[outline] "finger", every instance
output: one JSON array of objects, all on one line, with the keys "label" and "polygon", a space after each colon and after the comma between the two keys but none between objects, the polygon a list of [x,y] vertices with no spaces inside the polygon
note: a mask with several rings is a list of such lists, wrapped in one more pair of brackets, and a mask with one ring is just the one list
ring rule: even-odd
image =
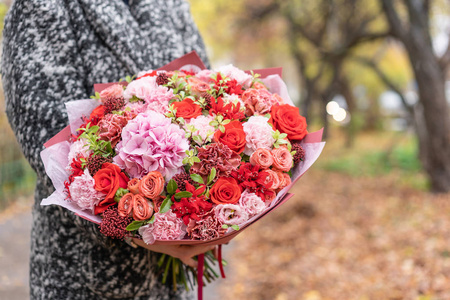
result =
[{"label": "finger", "polygon": [[191,257],[187,258],[180,258],[181,261],[185,264],[191,267],[196,268],[198,267],[198,262],[196,261]]}]

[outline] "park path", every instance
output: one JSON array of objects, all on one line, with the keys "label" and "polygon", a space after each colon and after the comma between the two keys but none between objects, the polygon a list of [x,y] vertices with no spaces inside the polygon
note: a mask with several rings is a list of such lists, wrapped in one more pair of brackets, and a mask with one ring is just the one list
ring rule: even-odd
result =
[{"label": "park path", "polygon": [[8,208],[4,211],[0,213],[0,300],[22,300],[29,299],[29,289],[28,285],[29,279],[28,275],[29,271],[29,267],[28,262],[30,250],[30,234],[32,218],[31,215],[31,204],[17,203]]},{"label": "park path", "polygon": [[[32,219],[31,214],[31,203],[26,201],[19,201],[0,213],[0,300],[24,300],[29,299],[29,288],[28,284],[29,280],[29,271],[30,235]],[[220,279],[204,288],[204,300],[217,300],[221,297],[217,292]]]}]

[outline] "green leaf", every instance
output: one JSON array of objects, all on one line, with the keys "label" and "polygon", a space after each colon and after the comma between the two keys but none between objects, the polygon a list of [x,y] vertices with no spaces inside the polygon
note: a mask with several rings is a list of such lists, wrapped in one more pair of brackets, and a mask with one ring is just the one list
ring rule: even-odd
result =
[{"label": "green leaf", "polygon": [[239,226],[237,225],[232,225],[231,227],[235,230],[237,231],[240,230]]},{"label": "green leaf", "polygon": [[129,193],[129,190],[122,188],[119,187],[117,191],[116,192],[114,199],[117,203],[118,203],[123,196],[128,193]]},{"label": "green leaf", "polygon": [[225,127],[223,125],[219,125],[219,129],[223,134],[225,131]]},{"label": "green leaf", "polygon": [[138,230],[142,225],[143,227],[144,221],[133,221],[133,222],[129,224],[126,228],[127,231],[133,231]]},{"label": "green leaf", "polygon": [[173,194],[175,193],[178,187],[176,182],[174,182],[176,181],[172,179],[168,182],[167,187],[167,192],[172,195]]},{"label": "green leaf", "polygon": [[183,191],[181,192],[179,192],[175,194],[175,199],[187,198],[192,197],[193,194],[191,192]]},{"label": "green leaf", "polygon": [[199,163],[200,161],[200,159],[199,158],[195,156],[196,157],[192,157],[192,160],[195,164],[195,162]]},{"label": "green leaf", "polygon": [[198,174],[190,174],[191,179],[196,182],[201,184],[205,184],[204,183],[202,176],[201,176]]},{"label": "green leaf", "polygon": [[159,213],[164,213],[170,210],[171,207],[173,203],[171,199],[168,196],[163,202],[161,205]]},{"label": "green leaf", "polygon": [[147,220],[146,224],[153,224],[155,220],[155,214],[153,214],[152,218],[148,221]]},{"label": "green leaf", "polygon": [[211,170],[211,171],[208,177],[208,181],[207,185],[210,185],[214,180],[216,176],[217,172],[215,167],[214,166]]},{"label": "green leaf", "polygon": [[214,127],[218,126],[220,124],[216,121],[212,121],[208,124]]},{"label": "green leaf", "polygon": [[222,227],[224,229],[228,229],[229,226],[227,224],[223,224]]}]

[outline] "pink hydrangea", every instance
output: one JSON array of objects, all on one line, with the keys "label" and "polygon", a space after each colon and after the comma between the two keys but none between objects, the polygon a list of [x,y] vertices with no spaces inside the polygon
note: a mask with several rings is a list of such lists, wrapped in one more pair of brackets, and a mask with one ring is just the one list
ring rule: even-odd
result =
[{"label": "pink hydrangea", "polygon": [[215,71],[222,73],[225,76],[236,80],[238,84],[242,85],[245,88],[249,88],[251,85],[253,78],[252,76],[237,68],[230,64],[228,65],[222,66]]},{"label": "pink hydrangea", "polygon": [[214,212],[217,219],[220,223],[228,225],[239,225],[247,221],[249,217],[245,210],[242,209],[239,205],[231,204],[219,204],[214,208]]},{"label": "pink hydrangea", "polygon": [[244,131],[246,135],[246,146],[244,152],[244,154],[251,156],[258,148],[261,148],[271,150],[275,141],[273,137],[274,132],[272,128],[268,122],[267,118],[263,116],[251,116],[248,121],[243,124]]},{"label": "pink hydrangea", "polygon": [[90,211],[94,215],[94,208],[106,195],[94,189],[95,181],[91,175],[89,174],[88,169],[85,169],[83,174],[74,178],[74,181],[70,184],[69,189],[70,194],[72,201],[78,205],[81,209]]},{"label": "pink hydrangea", "polygon": [[169,102],[172,98],[174,98],[173,90],[163,86],[157,86],[144,100],[147,105],[146,109],[155,111],[164,114],[168,112]]},{"label": "pink hydrangea", "polygon": [[136,115],[147,111],[147,104],[143,102],[130,102],[125,105],[124,110],[125,111],[129,110],[132,114],[136,114]]},{"label": "pink hydrangea", "polygon": [[82,138],[80,138],[72,144],[70,146],[70,150],[68,156],[68,161],[69,163],[67,169],[71,169],[70,165],[75,158],[79,157],[79,155],[86,159],[92,154],[92,150],[89,150],[89,147],[86,140]]},{"label": "pink hydrangea", "polygon": [[203,142],[195,141],[199,146],[203,145],[207,137],[211,137],[212,138],[215,131],[214,127],[210,125],[210,122],[214,120],[214,117],[210,116],[205,116],[201,115],[193,119],[190,119],[189,124],[185,124],[185,130],[188,131],[190,126],[194,126],[196,130],[192,132],[192,135],[196,135],[201,137],[202,141]]},{"label": "pink hydrangea", "polygon": [[134,96],[138,98],[139,99],[143,100],[150,96],[158,86],[156,82],[156,77],[142,77],[141,79],[135,80],[128,84],[125,91],[123,93],[125,100],[129,101]]},{"label": "pink hydrangea", "polygon": [[177,218],[176,214],[171,211],[162,214],[157,212],[154,216],[155,218],[153,224],[149,224],[140,228],[139,233],[142,237],[144,242],[147,244],[153,244],[157,240],[176,240],[181,239],[185,236],[186,232],[186,226],[183,222],[181,218]]},{"label": "pink hydrangea", "polygon": [[241,197],[239,201],[239,206],[248,214],[249,218],[250,218],[262,212],[266,207],[265,203],[259,196],[254,193],[251,193],[246,190],[241,194]]},{"label": "pink hydrangea", "polygon": [[165,177],[166,181],[170,180],[179,171],[183,164],[182,161],[186,155],[185,151],[189,149],[189,143],[185,136],[184,130],[180,129],[178,125],[172,124],[170,119],[159,113],[150,111],[138,115],[125,126],[122,131],[122,140],[117,144],[116,149],[117,154],[114,158],[114,162],[128,173],[131,178],[140,178],[151,171],[158,171]]}]

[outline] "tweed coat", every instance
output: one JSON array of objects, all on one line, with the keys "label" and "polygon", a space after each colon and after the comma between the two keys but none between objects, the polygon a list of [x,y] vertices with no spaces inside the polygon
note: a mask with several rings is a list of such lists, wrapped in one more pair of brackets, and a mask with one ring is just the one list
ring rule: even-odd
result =
[{"label": "tweed coat", "polygon": [[129,7],[121,0],[15,0],[5,20],[2,62],[2,77],[6,99],[7,115],[25,156],[37,174],[37,185],[33,210],[33,224],[31,238],[30,280],[31,299],[176,299],[187,298],[188,294],[184,292],[172,293],[170,288],[159,283],[155,268],[157,254],[141,248],[135,249],[122,242],[112,242],[99,233],[98,227],[57,206],[40,206],[40,201],[53,191],[52,184],[45,174],[39,154],[43,147],[43,143],[67,125],[67,115],[63,102],[78,99],[85,99],[92,95],[94,83],[115,81],[127,75],[132,75],[142,70],[155,69],[194,49],[207,64],[206,55],[203,42],[191,17],[188,2],[181,0],[129,0]]}]

